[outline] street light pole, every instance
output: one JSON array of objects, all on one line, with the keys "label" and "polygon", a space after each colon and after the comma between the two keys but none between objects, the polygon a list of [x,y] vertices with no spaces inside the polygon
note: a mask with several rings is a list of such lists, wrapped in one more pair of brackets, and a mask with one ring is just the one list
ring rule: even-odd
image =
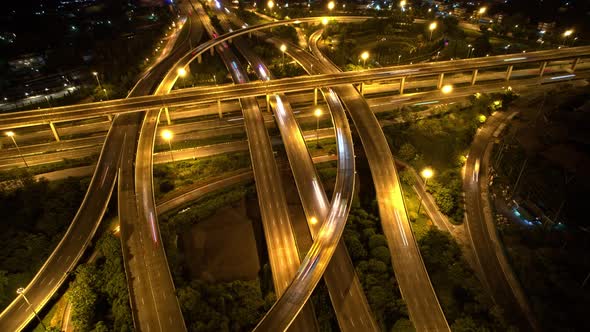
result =
[{"label": "street light pole", "polygon": [[284,70],[285,58],[285,53],[287,49],[287,46],[284,44],[283,43],[280,47],[280,49],[282,53],[282,66]]},{"label": "street light pole", "polygon": [[363,61],[363,66],[365,69],[366,65],[366,61],[369,57],[369,53],[366,51],[361,54],[361,58]]},{"label": "street light pole", "polygon": [[429,41],[433,40],[432,39],[433,31],[437,28],[437,24],[436,22],[432,22],[429,26],[430,34]]},{"label": "street light pole", "polygon": [[26,167],[28,168],[29,166],[24,157],[14,137],[15,135],[15,133],[11,131],[9,131],[5,133],[5,134],[12,139],[13,142],[16,147],[18,152]]},{"label": "street light pole", "polygon": [[167,141],[169,145],[170,156],[173,163],[175,164],[175,161],[173,156],[172,149],[171,140],[173,136],[173,133],[169,130],[165,129],[167,130],[163,130],[161,136]]},{"label": "street light pole", "polygon": [[315,117],[316,115],[316,146],[320,147],[319,146],[319,120],[322,114],[322,110],[319,108],[317,108],[314,112]]},{"label": "street light pole", "polygon": [[[426,192],[427,184],[428,179],[432,177],[434,173],[432,169],[430,168],[424,168],[426,169],[422,170],[421,175],[424,179],[424,192]],[[418,210],[417,215],[419,215],[421,208],[423,200],[421,196]]]},{"label": "street light pole", "polygon": [[44,324],[42,320],[38,315],[34,308],[31,305],[31,304],[27,298],[24,293],[25,289],[21,287],[17,289],[17,294],[21,295],[25,301],[31,309],[37,319],[38,319],[44,330],[47,330],[47,328]]},{"label": "street light pole", "polygon": [[95,76],[95,77],[97,81],[97,83],[99,87],[102,90],[103,89],[98,75],[98,72],[95,71],[91,73]]}]

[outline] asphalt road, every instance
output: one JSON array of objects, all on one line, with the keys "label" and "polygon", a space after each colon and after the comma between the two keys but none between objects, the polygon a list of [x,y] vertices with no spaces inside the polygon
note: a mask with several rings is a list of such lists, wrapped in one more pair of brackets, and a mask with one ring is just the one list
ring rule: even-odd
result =
[{"label": "asphalt road", "polygon": [[[270,103],[275,115],[276,122],[281,133],[288,158],[306,217],[312,238],[316,238],[322,224],[327,217],[331,206],[307,148],[306,141],[294,115],[290,104],[285,94],[277,94],[270,97]],[[354,267],[346,249],[344,242],[336,240],[337,248],[324,273],[324,277],[341,331],[375,331],[379,330],[367,302]],[[274,79],[271,73],[257,55],[250,51],[250,45],[243,38],[236,38],[234,44],[255,71],[261,80]],[[348,128],[347,122],[344,110],[337,97],[332,92],[327,92],[329,95],[327,99],[331,114],[337,113],[333,116],[336,128]],[[335,137],[337,141],[345,141],[351,138],[350,133],[342,130],[336,130],[336,134],[345,132],[347,135]],[[352,140],[338,146],[351,148],[346,153],[354,155]],[[338,172],[338,177],[350,177],[354,181],[354,173],[344,174]],[[346,223],[346,214],[343,218],[339,223]],[[334,193],[334,196],[345,196],[341,193]],[[232,14],[231,19],[237,20]],[[317,219],[316,223],[310,222]],[[330,116],[326,113],[324,117]]]},{"label": "asphalt road", "polygon": [[[500,92],[505,91],[506,85],[502,82],[474,86],[458,87],[449,95],[443,95],[435,91],[423,92],[389,96],[365,98],[371,109],[374,113],[387,112],[404,105],[427,104],[431,106],[459,101],[468,96],[478,92]],[[29,165],[37,165],[63,161],[64,158],[73,159],[80,158],[100,153],[101,148],[100,144],[93,146],[86,146],[89,141],[99,138],[82,138],[84,139],[65,140],[61,142],[44,143],[32,146],[20,146]],[[176,141],[208,138],[226,134],[244,133],[243,117],[234,115],[222,119],[208,120],[202,120],[191,123],[174,123],[166,128],[171,129],[175,134],[172,145]],[[0,151],[0,170],[5,170],[17,167],[25,167],[15,147]],[[512,89],[519,93],[540,87],[538,78],[527,79],[511,82]],[[304,106],[297,112],[298,122],[315,122],[313,114],[314,107]],[[212,111],[205,109],[181,110],[180,113],[171,112],[171,116],[174,122],[175,114],[187,113],[214,114],[218,111]],[[289,95],[289,101],[295,99],[303,103],[313,100],[313,94],[303,94]],[[274,118],[270,113],[263,114],[267,128],[274,127]],[[156,156],[157,162],[164,161],[165,157],[160,152]],[[578,74],[578,79],[586,79],[590,77],[588,73]],[[195,157],[204,155],[200,153],[201,147],[194,148]],[[156,144],[166,144],[160,136],[156,136]],[[236,149],[222,145],[222,150],[236,151]],[[396,120],[380,120],[382,126]],[[234,105],[227,105],[233,111]],[[22,139],[28,135],[18,136]],[[160,126],[164,125],[163,121]],[[185,150],[182,155],[186,154]]]},{"label": "asphalt road", "polygon": [[489,158],[485,158],[485,154],[489,152],[489,148],[495,139],[493,135],[500,125],[510,119],[515,113],[496,112],[486,122],[483,127],[479,129],[474,138],[465,167],[463,186],[465,192],[466,214],[466,226],[476,258],[476,262],[481,270],[484,283],[495,302],[503,308],[507,320],[515,324],[523,331],[542,330],[535,319],[527,300],[518,283],[502,251],[500,242],[496,234],[495,225],[486,202],[487,196],[482,193],[482,187],[487,187],[488,176]]},{"label": "asphalt road", "polygon": [[[364,148],[366,157],[371,171],[375,188],[383,230],[386,237],[391,255],[395,276],[403,297],[407,305],[410,317],[417,331],[451,331],[431,283],[409,223],[397,172],[395,168],[393,157],[386,139],[376,118],[358,91],[352,85],[334,87],[346,107],[354,123]],[[312,51],[332,73],[338,70],[321,52],[317,46],[317,42],[321,37],[323,30],[318,30],[310,36],[310,47]]]},{"label": "asphalt road", "polygon": [[[152,154],[155,134],[160,111],[150,110],[143,114],[139,114],[141,127],[136,125],[129,128],[130,140],[125,142],[123,150],[119,181],[119,212],[121,237],[132,311],[135,328],[140,331],[187,331],[176,293],[159,230],[152,186]],[[202,28],[196,15],[190,15],[192,8],[186,3],[179,8],[188,18],[185,24],[186,37],[179,39],[169,55],[162,62],[161,80],[154,94],[162,94],[168,91],[165,87],[171,87],[176,79],[176,62],[189,52],[190,38],[196,45],[202,37]],[[168,75],[173,72],[173,76]]]},{"label": "asphalt road", "polygon": [[[114,187],[118,164],[125,144],[132,138],[127,136],[131,132],[129,129],[139,125],[140,113],[116,116],[108,133],[94,174],[84,199],[75,217],[63,238],[27,287],[24,293],[31,304],[30,308],[25,302],[22,296],[18,296],[0,315],[0,331],[20,331],[34,317],[32,312],[31,307],[38,311],[42,308],[62,284],[73,270],[92,239],[102,219]],[[130,97],[148,93],[153,88],[163,64],[159,63],[149,70],[129,93]]]},{"label": "asphalt road", "polygon": [[[262,115],[255,98],[241,98],[240,102],[243,110],[244,120],[248,141],[259,204],[266,241],[268,249],[268,253],[275,291],[277,298],[281,298],[286,288],[291,282],[300,263],[299,255],[296,244],[281,178],[276,163],[270,140],[264,122]],[[227,43],[216,47],[216,51],[223,61],[237,86],[248,82],[248,77],[239,60],[230,49]],[[295,320],[292,328],[296,331],[314,331],[319,329],[311,304],[304,306],[301,314]],[[218,34],[207,15],[200,4],[195,5],[206,30],[212,37]],[[292,320],[296,315],[288,316]]]},{"label": "asphalt road", "polygon": [[[217,87],[184,89],[165,96],[149,96],[69,106],[6,114],[0,115],[0,130],[10,129],[47,123],[49,121],[62,121],[111,114],[128,112],[143,111],[154,108],[191,105],[206,102],[256,96],[272,93],[308,90],[314,87],[325,87],[369,81],[390,80],[403,77],[433,76],[442,73],[461,72],[488,69],[494,67],[506,67],[511,65],[587,57],[590,53],[590,46],[576,47],[526,53],[526,55],[514,54],[448,61],[379,68],[361,71],[345,72],[317,75],[310,77],[300,77],[236,85],[215,86]],[[217,48],[227,39],[261,28],[276,25],[286,24],[288,20],[283,22],[276,22],[234,31],[203,45],[205,48],[215,44]],[[313,21],[313,17],[308,20]]]}]

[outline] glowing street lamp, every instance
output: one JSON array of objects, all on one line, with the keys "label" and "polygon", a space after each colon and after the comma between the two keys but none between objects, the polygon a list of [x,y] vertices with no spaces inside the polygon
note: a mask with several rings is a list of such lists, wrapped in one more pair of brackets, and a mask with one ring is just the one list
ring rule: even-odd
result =
[{"label": "glowing street lamp", "polygon": [[95,77],[97,81],[97,83],[100,89],[102,90],[102,86],[99,78],[98,72],[94,71],[92,73]]},{"label": "glowing street lamp", "polygon": [[187,72],[185,68],[183,67],[179,68],[178,68],[177,72],[178,76],[182,78],[183,84],[183,89],[185,86],[185,78],[187,74]]},{"label": "glowing street lamp", "polygon": [[282,65],[284,68],[285,58],[285,53],[287,49],[287,46],[284,44],[283,43],[280,47],[280,51],[282,52]]},{"label": "glowing street lamp", "polygon": [[174,163],[175,161],[173,157],[171,142],[172,137],[173,139],[173,135],[172,131],[165,129],[167,130],[163,130],[161,134],[162,138],[168,142],[170,151],[170,155],[171,159],[173,162]]},{"label": "glowing street lamp", "polygon": [[361,55],[361,59],[363,60],[363,67],[367,66],[366,65],[366,61],[369,57],[369,53],[368,51],[364,51]]},{"label": "glowing street lamp", "polygon": [[473,55],[473,50],[474,52],[475,48],[474,46],[473,48],[471,44],[468,44],[468,51],[467,58],[470,58],[471,55]]},{"label": "glowing street lamp", "polygon": [[311,217],[310,219],[310,223],[313,225],[317,224],[318,220],[316,217]]},{"label": "glowing street lamp", "polygon": [[16,290],[17,294],[21,295],[33,312],[35,316],[39,321],[41,325],[42,325],[44,330],[48,330],[47,329],[45,325],[32,306],[28,299],[25,295],[25,289],[21,287]]},{"label": "glowing street lamp", "polygon": [[335,8],[335,4],[334,1],[330,1],[327,6],[328,10],[331,11]]},{"label": "glowing street lamp", "polygon": [[[430,179],[434,174],[434,172],[429,166],[421,171],[421,176],[423,177],[424,181],[424,188],[426,189],[428,179]],[[419,215],[422,203],[422,198],[421,196],[417,214]]]},{"label": "glowing street lamp", "polygon": [[436,22],[432,22],[432,24],[431,22],[429,26],[430,34],[429,41],[433,40],[432,39],[433,31],[437,28],[437,24]]},{"label": "glowing street lamp", "polygon": [[319,108],[318,108],[314,111],[314,115],[316,118],[316,146],[319,146],[319,120],[322,114],[322,110]]},{"label": "glowing street lamp", "polygon": [[453,86],[451,85],[445,85],[441,88],[441,92],[444,94],[450,94],[453,90]]},{"label": "glowing street lamp", "polygon": [[274,7],[275,3],[271,0],[270,0],[267,2],[267,6],[272,12],[272,10]]},{"label": "glowing street lamp", "polygon": [[26,167],[28,168],[29,166],[24,157],[15,139],[15,133],[11,131],[9,131],[4,134],[12,139],[13,143],[17,149],[18,152]]},{"label": "glowing street lamp", "polygon": [[405,0],[401,0],[399,4],[400,7],[402,12],[406,11],[405,10],[406,1]]},{"label": "glowing street lamp", "polygon": [[487,7],[481,7],[478,11],[479,16],[481,16],[487,11]]},{"label": "glowing street lamp", "polygon": [[322,21],[321,21],[324,26],[325,26],[329,23],[329,19],[326,17],[322,18]]}]

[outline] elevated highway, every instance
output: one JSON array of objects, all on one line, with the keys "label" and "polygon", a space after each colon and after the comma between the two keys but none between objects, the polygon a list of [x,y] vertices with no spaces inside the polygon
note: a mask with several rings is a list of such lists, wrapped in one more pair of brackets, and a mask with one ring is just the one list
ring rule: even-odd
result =
[{"label": "elevated highway", "polygon": [[[334,88],[346,106],[356,128],[364,148],[366,157],[370,167],[377,198],[382,227],[388,243],[395,275],[401,292],[408,309],[410,318],[417,331],[451,331],[449,327],[423,262],[409,222],[398,176],[391,151],[384,134],[375,116],[364,99],[354,87],[347,85]],[[327,72],[336,72],[340,70],[330,62],[320,51],[317,44],[323,32],[321,29],[311,34],[309,43],[313,54],[319,58]]]},{"label": "elevated highway", "polygon": [[[132,139],[129,135],[133,128],[138,129],[140,118],[138,113],[130,113],[116,116],[106,137],[97,166],[85,197],[77,213],[63,238],[30,283],[26,287],[24,292],[31,305],[26,304],[22,296],[17,297],[0,315],[0,331],[21,331],[34,317],[31,307],[38,311],[43,307],[64,282],[77,264],[82,255],[90,243],[98,227],[106,209],[114,187],[120,159],[125,143]],[[153,88],[167,66],[166,58],[151,67],[138,82],[129,94],[130,97],[148,94]]]},{"label": "elevated highway", "polygon": [[[553,50],[531,52],[521,56],[512,54],[459,60],[379,68],[350,72],[341,72],[301,77],[287,78],[261,82],[252,82],[244,84],[183,89],[164,96],[149,96],[61,107],[14,113],[0,114],[0,130],[4,130],[85,118],[177,106],[186,106],[247,97],[263,96],[268,94],[310,90],[317,88],[371,82],[399,80],[402,86],[409,77],[437,76],[442,83],[446,74],[457,72],[472,72],[474,85],[479,71],[496,67],[507,68],[505,78],[510,79],[515,66],[526,64],[539,64],[539,76],[544,75],[548,63],[554,61],[571,60],[571,74],[547,77],[546,81],[566,79],[575,77],[575,68],[590,55],[590,46],[557,49]],[[286,20],[267,25],[245,28],[227,34],[203,45],[210,47],[229,39],[257,30],[283,24],[292,24],[295,20]]]},{"label": "elevated highway", "polygon": [[[274,112],[276,121],[280,131],[302,205],[312,237],[316,238],[322,224],[328,215],[330,207],[330,202],[327,197],[306,145],[303,133],[298,125],[286,94],[277,94],[269,97],[269,102]],[[379,329],[370,309],[351,260],[342,240],[337,243],[337,248],[324,274],[324,279],[332,302],[339,326],[342,331],[378,331]],[[239,38],[233,43],[255,70],[260,80],[269,80],[274,79],[270,71],[257,55],[253,53],[245,40]],[[335,133],[339,134],[338,128],[348,128],[343,106],[333,91],[326,89],[325,94],[327,104],[334,123]],[[340,145],[340,140],[348,140],[351,136],[340,136],[336,135],[337,146],[350,148],[347,154],[354,155],[352,141]],[[337,177],[354,178],[354,174],[337,173]],[[333,196],[344,196],[343,193],[335,192]],[[231,19],[241,25],[233,15]],[[340,223],[346,223],[346,218],[344,218]],[[309,65],[304,67],[309,72]]]}]

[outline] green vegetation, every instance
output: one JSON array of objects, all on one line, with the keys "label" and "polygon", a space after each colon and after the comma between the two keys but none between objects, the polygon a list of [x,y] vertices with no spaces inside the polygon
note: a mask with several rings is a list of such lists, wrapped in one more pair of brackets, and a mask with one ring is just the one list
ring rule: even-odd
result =
[{"label": "green vegetation", "polygon": [[[285,54],[283,58],[283,52],[281,52],[278,45],[266,43],[256,37],[255,41],[251,43],[252,45],[252,50],[264,60],[268,68],[275,78],[291,77],[304,75],[306,73],[300,65],[292,61],[292,58]],[[296,36],[291,35],[296,32],[292,29],[282,29],[276,28],[273,31],[273,35],[286,35],[288,40],[295,38],[296,41]]]},{"label": "green vegetation", "polygon": [[177,161],[173,163],[153,165],[154,184],[155,196],[157,198],[172,190],[218,176],[228,172],[250,167],[250,158],[248,152],[239,152],[235,153],[230,153],[202,158],[194,160]]},{"label": "green vegetation", "polygon": [[462,184],[461,170],[464,160],[477,128],[482,124],[482,115],[487,117],[495,110],[506,109],[515,96],[509,92],[502,95],[481,95],[472,97],[468,106],[451,105],[444,111],[430,118],[387,126],[383,129],[392,150],[397,157],[409,163],[416,169],[420,170],[425,167],[430,166],[435,170],[435,176],[428,181],[427,190],[433,194],[437,204],[443,213],[450,217],[451,222],[460,223],[463,219]]},{"label": "green vegetation", "polygon": [[366,63],[367,68],[377,65],[392,65],[409,63],[423,60],[427,60],[441,49],[442,45],[439,38],[441,36],[434,34],[432,43],[428,41],[429,35],[427,28],[424,24],[411,24],[413,18],[408,15],[394,15],[385,19],[372,19],[359,23],[343,24],[329,23],[324,34],[327,37],[325,43],[331,47],[326,48],[326,52],[336,65],[346,70],[359,70],[366,64],[360,62],[360,54],[365,51],[370,52],[370,57]]},{"label": "green vegetation", "polygon": [[459,246],[449,234],[438,230],[432,227],[418,242],[420,251],[426,267],[446,317],[453,331],[501,331],[514,330],[514,327],[508,326],[504,319],[504,314],[501,308],[495,305],[484,290],[481,284],[463,257]]},{"label": "green vegetation", "polygon": [[65,158],[60,162],[31,166],[27,168],[17,168],[5,171],[0,171],[0,182],[7,181],[20,181],[34,175],[47,173],[59,170],[91,165],[96,163],[98,159],[98,154],[76,159],[71,159]]},{"label": "green vegetation", "polygon": [[178,288],[178,297],[189,331],[209,331],[213,332],[222,331],[251,331],[259,320],[275,301],[274,297],[270,296],[263,298],[258,280],[244,281],[237,281],[222,283],[210,283],[200,280],[192,280],[188,285]]},{"label": "green vegetation", "polygon": [[3,214],[3,231],[0,235],[0,240],[2,247],[0,254],[0,308],[6,307],[16,296],[16,288],[26,286],[62,237],[66,229],[72,220],[81,202],[89,182],[88,178],[79,179],[71,178],[59,181],[49,182],[45,180],[36,181],[29,177],[21,178],[22,186],[12,190],[6,190],[0,191],[0,210]]},{"label": "green vegetation", "polygon": [[[411,226],[416,239],[418,241],[426,235],[427,233],[433,226],[432,222],[428,216],[423,205],[420,207],[420,198],[411,186],[415,183],[415,179],[407,169],[400,172],[400,180],[402,184],[404,199],[409,218],[411,222]],[[421,212],[419,214],[418,211],[419,207]]]},{"label": "green vegetation", "polygon": [[[590,119],[590,114],[587,101],[590,96],[586,87],[575,89],[570,86],[560,90],[555,90],[532,101],[528,107],[522,107],[519,116],[514,119],[491,159],[495,165],[494,183],[491,189],[495,196],[496,225],[508,258],[529,300],[535,316],[547,331],[558,331],[590,330],[586,308],[590,307],[590,280],[588,276],[590,271],[590,244],[587,228],[590,224],[588,218],[586,193],[589,186],[586,167],[579,166],[588,162],[587,146],[588,136],[587,124]],[[525,225],[517,220],[509,206],[512,199],[525,206],[536,217],[540,218],[539,224]],[[518,187],[514,187],[521,168],[523,172]]]},{"label": "green vegetation", "polygon": [[370,306],[382,330],[389,332],[399,319],[408,319],[408,312],[394,277],[391,260],[387,243],[380,226],[379,218],[363,210],[358,203],[351,209],[343,237],[345,242]]},{"label": "green vegetation", "polygon": [[[255,195],[254,186],[250,184],[231,187],[206,196],[180,213],[173,213],[160,218],[162,236],[175,284],[177,287],[179,300],[189,331],[234,331],[251,330],[262,316],[276,300],[272,291],[272,278],[269,273],[264,274],[265,268],[263,267],[260,279],[245,281],[238,280],[230,282],[209,282],[192,278],[189,271],[190,255],[185,255],[179,247],[178,240],[194,225],[212,216],[218,209],[235,204],[246,197]],[[271,287],[263,287],[269,283]]]},{"label": "green vegetation", "polygon": [[78,266],[75,275],[75,279],[71,284],[66,296],[71,303],[71,317],[74,328],[80,331],[132,331],[133,327],[126,279],[121,252],[120,240],[111,233],[107,233],[99,241],[97,247],[99,255],[95,261]]}]

